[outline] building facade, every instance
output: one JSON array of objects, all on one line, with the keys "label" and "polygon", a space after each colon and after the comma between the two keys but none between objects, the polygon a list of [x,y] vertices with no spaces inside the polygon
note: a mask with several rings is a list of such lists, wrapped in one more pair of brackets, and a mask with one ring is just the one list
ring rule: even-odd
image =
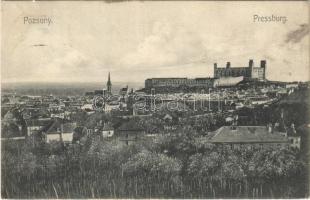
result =
[{"label": "building facade", "polygon": [[116,131],[116,136],[118,140],[126,144],[127,145],[131,144],[143,139],[145,135],[145,132],[143,128],[139,125],[137,121],[131,120],[130,121],[123,123]]},{"label": "building facade", "polygon": [[261,80],[265,80],[266,68],[266,62],[265,60],[261,60],[260,65],[260,67],[254,67],[254,63],[253,60],[249,60],[249,65],[246,67],[231,67],[231,63],[229,62],[228,61],[225,68],[219,68],[217,67],[217,63],[214,63],[214,78],[229,77],[238,77],[242,76],[246,78],[256,79]]},{"label": "building facade", "polygon": [[197,78],[193,79],[183,78],[154,78],[146,79],[145,82],[145,88],[148,89],[160,87],[179,87],[183,86],[192,87],[213,87],[213,78],[207,78]]}]

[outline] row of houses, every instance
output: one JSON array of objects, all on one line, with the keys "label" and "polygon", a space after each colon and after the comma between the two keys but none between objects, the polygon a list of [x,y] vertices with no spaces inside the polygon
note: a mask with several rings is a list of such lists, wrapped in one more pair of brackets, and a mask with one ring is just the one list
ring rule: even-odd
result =
[{"label": "row of houses", "polygon": [[[83,132],[88,135],[96,134],[106,139],[114,139],[122,142],[126,144],[130,144],[145,138],[147,134],[144,128],[140,125],[138,120],[132,119],[124,120],[121,124],[117,125],[109,123],[105,123],[99,122],[95,127],[78,127],[76,123],[58,118],[51,119],[49,118],[42,118],[38,119],[29,119],[25,120],[27,135],[28,136],[39,134],[43,136],[41,137],[45,142],[49,143],[53,141],[61,141],[67,144],[74,142],[74,135]],[[228,126],[224,126],[213,132],[209,133],[207,143],[218,144],[225,144],[235,146],[243,146],[241,145],[252,146],[259,145],[277,147],[285,147],[300,148],[301,138],[297,133],[293,125],[282,130],[275,129],[276,126],[238,126],[234,125]],[[177,131],[178,127],[178,123],[175,122],[175,116],[166,114],[162,117],[164,121],[170,121],[176,123],[169,123],[165,124],[164,128],[167,132],[172,131]],[[12,112],[8,112],[3,119],[3,125],[17,123],[17,119],[14,117]],[[11,138],[17,138],[21,135],[15,135]],[[22,129],[22,127],[18,127],[18,129]]]},{"label": "row of houses", "polygon": [[[55,119],[51,121],[44,120],[30,121],[27,122],[27,136],[30,136],[40,134],[42,139],[47,143],[55,141],[63,142],[65,144],[70,144],[73,142],[78,142],[79,138],[74,140],[75,134],[93,135],[100,135],[103,139],[110,140],[117,140],[127,145],[145,139],[147,135],[144,129],[139,124],[137,120],[130,120],[123,122],[120,126],[116,128],[110,123],[98,123],[94,128],[81,127],[77,127],[77,124],[73,122],[66,122],[60,119]],[[293,124],[284,130],[276,130],[272,125],[264,126],[238,126],[234,125],[228,126],[224,126],[213,132],[208,133],[206,143],[217,145],[224,145],[229,146],[232,148],[252,148],[256,147],[267,148],[291,148],[300,149],[301,145],[301,136],[297,133]],[[163,119],[170,122],[174,119],[170,116],[166,114]],[[169,127],[169,131],[177,131],[172,127],[177,127],[177,123],[173,126]],[[16,139],[21,137],[13,137]]]},{"label": "row of houses", "polygon": [[94,135],[99,135],[103,138],[109,140],[116,139],[126,144],[129,144],[141,139],[145,134],[143,129],[136,121],[132,120],[127,121],[122,124],[115,129],[111,123],[104,123],[100,122],[94,127],[78,127],[75,122],[65,122],[60,119],[55,119],[51,121],[39,120],[29,121],[27,127],[27,137],[35,134],[39,134],[43,136],[42,138],[45,142],[49,143],[53,141],[58,141],[62,142],[66,144],[71,144],[72,142],[76,142],[80,139],[74,140],[75,134],[80,135],[76,137],[87,135],[89,136]]}]

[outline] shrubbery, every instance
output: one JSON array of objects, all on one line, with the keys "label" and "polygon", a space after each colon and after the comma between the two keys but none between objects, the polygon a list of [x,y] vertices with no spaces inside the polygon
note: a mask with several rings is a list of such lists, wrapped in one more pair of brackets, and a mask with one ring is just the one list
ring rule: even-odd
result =
[{"label": "shrubbery", "polygon": [[307,168],[304,161],[298,158],[298,152],[284,149],[273,150],[269,149],[262,150],[234,149],[218,146],[205,146],[197,142],[197,137],[181,132],[178,137],[168,136],[162,136],[151,142],[143,142],[130,145],[124,145],[117,142],[108,142],[96,137],[85,136],[83,144],[74,144],[68,147],[64,147],[58,144],[42,144],[45,151],[40,151],[27,145],[17,145],[10,141],[3,142],[2,171],[2,196],[6,198],[95,198],[187,198],[216,198],[233,197],[237,198],[266,197],[282,198],[295,197],[304,197],[308,196],[307,183]]}]

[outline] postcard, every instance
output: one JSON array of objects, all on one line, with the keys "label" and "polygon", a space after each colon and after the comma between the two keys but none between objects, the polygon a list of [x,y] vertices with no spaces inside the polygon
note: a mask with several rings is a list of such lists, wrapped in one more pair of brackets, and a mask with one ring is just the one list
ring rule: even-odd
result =
[{"label": "postcard", "polygon": [[1,52],[1,198],[8,199],[93,199],[224,199],[280,199],[309,197],[309,137],[310,133],[309,102],[310,87],[309,48],[309,6],[308,1],[49,1],[2,1]]}]

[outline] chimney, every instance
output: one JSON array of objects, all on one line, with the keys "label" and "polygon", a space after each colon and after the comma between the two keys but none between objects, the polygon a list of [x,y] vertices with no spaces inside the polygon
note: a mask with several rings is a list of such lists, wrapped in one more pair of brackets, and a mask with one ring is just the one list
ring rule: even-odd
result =
[{"label": "chimney", "polygon": [[260,65],[261,68],[266,68],[266,60],[261,60]]},{"label": "chimney", "polygon": [[250,59],[249,62],[249,68],[253,68],[254,67],[254,63],[252,59]]},{"label": "chimney", "polygon": [[227,62],[226,64],[226,68],[230,68],[231,66],[230,62]]}]

